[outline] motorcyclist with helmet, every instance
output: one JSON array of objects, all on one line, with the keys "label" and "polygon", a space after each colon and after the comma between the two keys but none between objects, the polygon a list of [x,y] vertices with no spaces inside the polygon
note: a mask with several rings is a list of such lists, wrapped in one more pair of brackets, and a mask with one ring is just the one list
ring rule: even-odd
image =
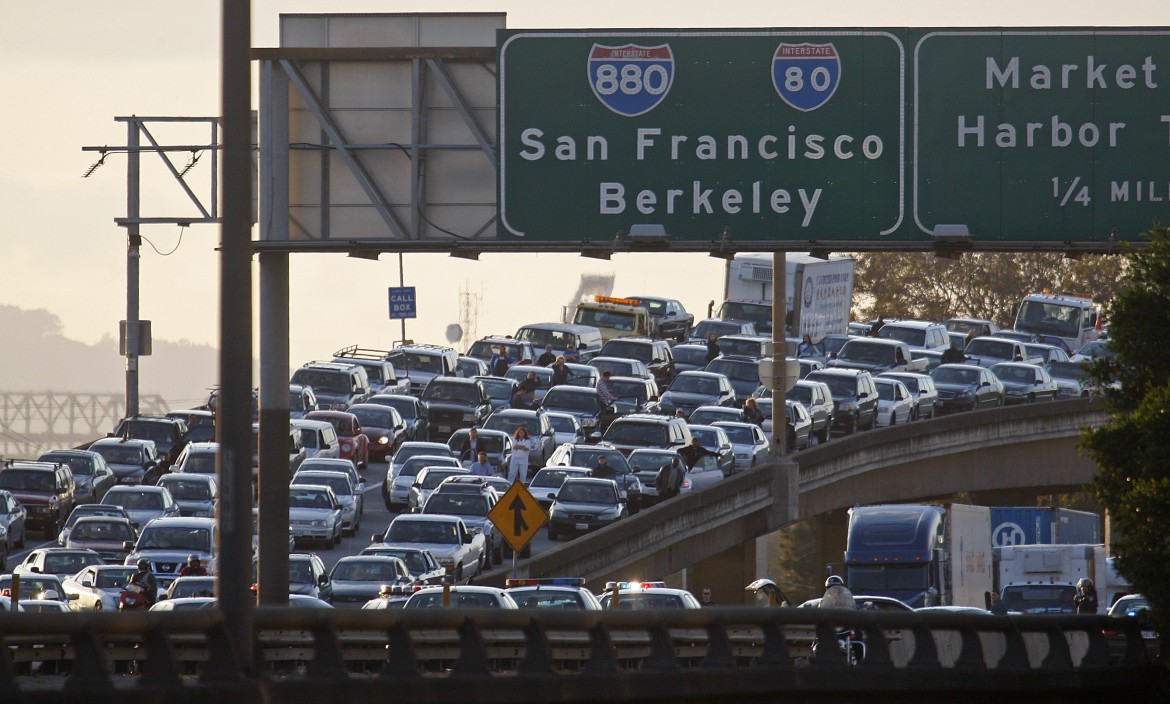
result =
[{"label": "motorcyclist with helmet", "polygon": [[178,576],[207,576],[208,574],[206,567],[202,566],[200,557],[194,554],[188,555],[187,562],[178,570]]},{"label": "motorcyclist with helmet", "polygon": [[146,602],[147,606],[153,605],[157,599],[157,581],[150,569],[150,563],[146,560],[142,559],[137,562],[137,571],[131,575],[127,581],[127,589],[134,587],[140,590]]},{"label": "motorcyclist with helmet", "polygon": [[843,578],[838,575],[831,575],[826,579],[825,586],[825,591],[819,603],[819,608],[839,608],[856,609],[856,603],[852,594],[849,589],[845,586]]},{"label": "motorcyclist with helmet", "polygon": [[1077,614],[1096,614],[1098,611],[1098,599],[1095,587],[1091,579],[1087,578],[1081,578],[1077,583],[1077,593],[1073,599]]}]

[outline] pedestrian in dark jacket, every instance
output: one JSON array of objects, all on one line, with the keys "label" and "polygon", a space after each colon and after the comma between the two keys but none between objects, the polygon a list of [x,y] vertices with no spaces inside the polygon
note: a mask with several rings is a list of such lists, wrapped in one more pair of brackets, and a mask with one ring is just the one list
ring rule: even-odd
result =
[{"label": "pedestrian in dark jacket", "polygon": [[720,355],[720,348],[717,341],[717,337],[715,333],[711,333],[706,344],[707,348],[706,360],[706,364],[708,364]]}]

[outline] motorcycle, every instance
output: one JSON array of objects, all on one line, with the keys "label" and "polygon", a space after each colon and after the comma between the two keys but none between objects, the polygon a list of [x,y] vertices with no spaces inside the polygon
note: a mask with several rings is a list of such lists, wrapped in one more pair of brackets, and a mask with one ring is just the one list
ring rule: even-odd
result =
[{"label": "motorcycle", "polygon": [[[844,658],[845,665],[851,667],[859,665],[864,659],[866,650],[862,634],[853,628],[845,628],[836,630],[836,647],[840,657]],[[821,645],[818,639],[814,638],[811,646],[812,652],[812,659],[815,663],[818,658],[818,651]]]},{"label": "motorcycle", "polygon": [[123,588],[119,595],[118,604],[119,611],[145,610],[149,608],[150,606],[147,596],[142,587],[134,584],[130,584]]}]

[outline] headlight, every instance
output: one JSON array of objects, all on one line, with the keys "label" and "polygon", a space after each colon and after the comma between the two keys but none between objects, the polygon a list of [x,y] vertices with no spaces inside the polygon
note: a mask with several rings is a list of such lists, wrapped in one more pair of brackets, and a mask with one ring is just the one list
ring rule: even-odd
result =
[{"label": "headlight", "polygon": [[555,505],[550,508],[550,517],[563,517],[567,516],[567,512],[563,509]]},{"label": "headlight", "polygon": [[376,442],[380,445],[384,445],[389,444],[390,440],[387,436],[380,436]]},{"label": "headlight", "polygon": [[970,390],[964,390],[956,394],[956,399],[961,400],[970,400],[973,396],[973,392]]},{"label": "headlight", "polygon": [[465,412],[462,417],[463,422],[470,422],[476,420],[476,413],[473,411],[469,412]]},{"label": "headlight", "polygon": [[437,559],[440,565],[446,568],[450,568],[454,567],[455,561],[453,557],[442,557]]},{"label": "headlight", "polygon": [[844,412],[851,412],[857,408],[857,403],[854,401],[841,401],[838,407],[838,410]]},{"label": "headlight", "polygon": [[620,507],[613,507],[615,508],[605,510],[599,513],[598,516],[599,519],[608,520],[612,520],[617,518],[620,514]]},{"label": "headlight", "polygon": [[314,527],[325,527],[326,523],[326,521],[322,520],[313,520],[311,524]]},{"label": "headlight", "polygon": [[586,417],[581,420],[581,425],[585,428],[589,428],[596,427],[598,423],[597,418],[593,417]]}]

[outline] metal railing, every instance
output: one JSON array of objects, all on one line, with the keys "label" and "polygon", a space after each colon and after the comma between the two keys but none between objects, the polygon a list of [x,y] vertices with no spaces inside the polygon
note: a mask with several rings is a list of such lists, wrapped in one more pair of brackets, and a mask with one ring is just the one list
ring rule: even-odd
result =
[{"label": "metal railing", "polygon": [[[611,611],[607,612],[449,609],[380,611],[258,608],[254,613],[255,670],[240,668],[220,611],[107,614],[0,614],[0,700],[103,702],[130,686],[146,700],[184,701],[213,691],[220,704],[235,702],[384,702],[389,698],[438,704],[474,701],[528,702],[651,701],[707,702],[734,697],[738,701],[812,700],[835,694],[864,694],[866,701],[906,701],[906,695],[955,693],[982,701],[992,697],[1001,702],[1168,701],[1163,667],[1150,663],[1137,624],[1130,620],[1077,616],[1019,616],[735,607],[697,610]],[[836,632],[846,627],[864,634],[866,657],[851,668],[836,651]],[[1103,627],[1125,633],[1125,652],[1112,654]],[[814,637],[835,645],[811,655],[809,645]]]}]

